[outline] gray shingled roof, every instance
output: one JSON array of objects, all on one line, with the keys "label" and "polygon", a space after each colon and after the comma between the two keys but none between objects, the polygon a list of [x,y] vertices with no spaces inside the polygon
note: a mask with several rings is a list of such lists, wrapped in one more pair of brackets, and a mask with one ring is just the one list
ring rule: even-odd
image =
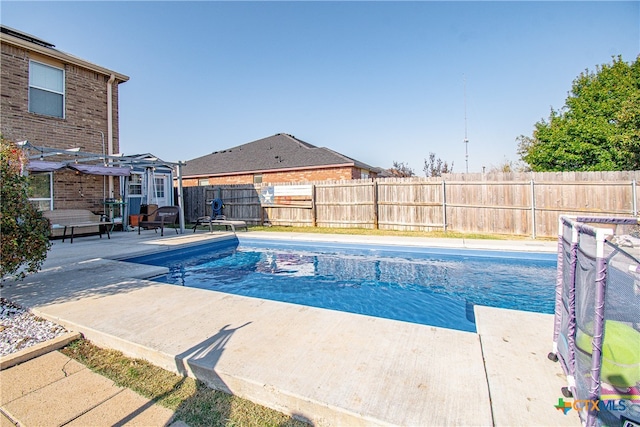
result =
[{"label": "gray shingled roof", "polygon": [[317,147],[287,134],[280,133],[275,135],[197,158],[188,161],[183,170],[183,177],[234,174],[245,172],[253,173],[278,169],[293,169],[333,165],[353,166],[370,170],[375,168],[326,148]]}]

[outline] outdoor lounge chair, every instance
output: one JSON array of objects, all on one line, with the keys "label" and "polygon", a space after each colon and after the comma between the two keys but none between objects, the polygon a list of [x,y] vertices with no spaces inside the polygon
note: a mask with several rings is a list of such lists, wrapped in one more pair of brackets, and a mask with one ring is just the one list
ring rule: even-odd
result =
[{"label": "outdoor lounge chair", "polygon": [[224,215],[218,215],[212,218],[209,216],[199,217],[193,227],[194,234],[195,233],[197,226],[201,224],[209,224],[209,229],[212,233],[214,225],[224,225],[227,230],[231,229],[234,233],[236,230],[236,228],[248,230],[246,222],[241,220],[227,220]]},{"label": "outdoor lounge chair", "polygon": [[[174,225],[177,223],[179,216],[179,206],[163,206],[147,214],[138,214],[138,233],[139,235],[142,228],[149,229],[153,229],[157,232],[158,227],[161,231],[161,236],[163,236],[165,226],[170,225]],[[175,228],[177,235],[179,229]]]},{"label": "outdoor lounge chair", "polygon": [[231,229],[234,233],[236,230],[236,228],[245,229],[245,231],[248,231],[247,225],[245,221],[237,220],[227,220],[224,215],[218,215],[209,221],[210,231],[212,231],[212,225],[224,225],[227,230]]},{"label": "outdoor lounge chair", "polygon": [[213,232],[213,225],[224,225],[227,230],[231,229],[234,233],[237,228],[243,228],[248,231],[247,225],[245,221],[237,220],[227,220],[225,216],[220,214],[224,205],[221,199],[218,198],[211,201],[212,216],[205,216],[197,218],[196,222],[193,228],[194,234],[198,225],[208,223],[210,232]]}]

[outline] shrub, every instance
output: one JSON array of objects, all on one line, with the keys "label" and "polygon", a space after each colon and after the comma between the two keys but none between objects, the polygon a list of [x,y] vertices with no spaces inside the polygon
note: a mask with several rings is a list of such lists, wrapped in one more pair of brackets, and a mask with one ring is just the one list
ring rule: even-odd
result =
[{"label": "shrub", "polygon": [[49,220],[29,202],[28,193],[28,178],[21,172],[27,161],[23,151],[14,144],[7,141],[0,135],[0,244],[0,277],[16,274],[18,279],[22,279],[29,273],[38,271],[46,258],[49,249],[51,245],[48,238],[49,232]]}]

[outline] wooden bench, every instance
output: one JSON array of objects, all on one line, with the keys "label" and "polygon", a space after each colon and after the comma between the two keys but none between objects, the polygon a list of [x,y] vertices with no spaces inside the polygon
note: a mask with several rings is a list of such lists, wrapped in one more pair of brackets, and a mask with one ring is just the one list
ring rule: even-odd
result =
[{"label": "wooden bench", "polygon": [[78,234],[85,235],[92,235],[99,234],[101,239],[104,232],[110,240],[110,233],[109,226],[113,226],[113,222],[105,220],[105,216],[92,213],[91,211],[83,209],[57,209],[52,211],[45,211],[44,216],[49,219],[51,226],[50,238],[62,237],[63,243],[67,235],[67,231],[70,231],[70,242],[73,243],[74,236]]}]

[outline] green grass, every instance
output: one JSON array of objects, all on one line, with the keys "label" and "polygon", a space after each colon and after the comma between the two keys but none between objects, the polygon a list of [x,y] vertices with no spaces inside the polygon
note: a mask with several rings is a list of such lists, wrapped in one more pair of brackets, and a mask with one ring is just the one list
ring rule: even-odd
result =
[{"label": "green grass", "polygon": [[99,348],[85,340],[78,340],[63,348],[61,352],[83,364],[92,370],[110,379],[120,386],[128,388],[166,408],[176,412],[176,420],[182,420],[191,427],[222,426],[268,426],[301,427],[308,425],[279,412],[256,404],[251,401],[208,388],[203,382],[174,374],[143,360],[128,358],[118,351]]},{"label": "green grass", "polygon": [[[452,231],[445,232],[441,231],[406,231],[354,228],[313,227],[271,226],[251,226],[250,224],[249,229],[253,231],[276,232],[292,232],[316,234],[366,235],[375,236],[392,236],[415,237],[465,239],[504,240],[525,240],[529,238],[525,236],[504,235],[454,232]],[[208,226],[200,228],[208,230]],[[186,228],[194,227],[192,224]]]}]

